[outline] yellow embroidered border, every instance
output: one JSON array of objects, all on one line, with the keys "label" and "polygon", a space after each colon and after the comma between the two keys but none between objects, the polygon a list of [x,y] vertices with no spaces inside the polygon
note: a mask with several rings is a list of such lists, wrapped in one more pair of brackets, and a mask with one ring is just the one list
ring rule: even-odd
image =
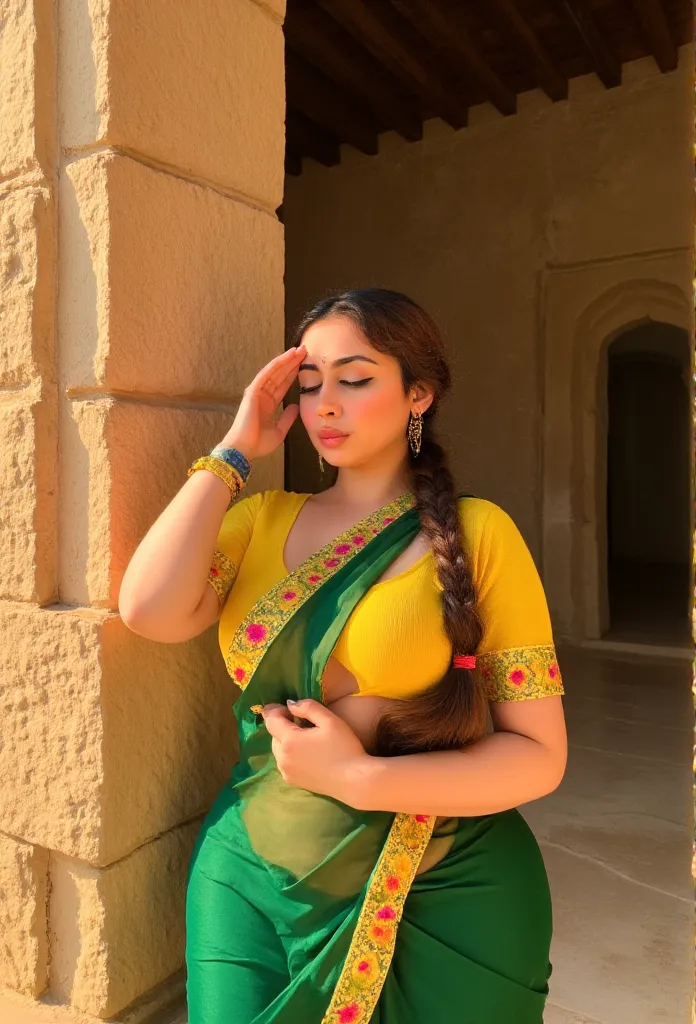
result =
[{"label": "yellow embroidered border", "polygon": [[376,1005],[393,956],[398,926],[402,916],[405,900],[433,831],[436,816],[397,813],[374,872],[357,922],[346,959],[322,1024],[367,1024]]},{"label": "yellow embroidered border", "polygon": [[516,701],[565,693],[558,664],[554,645],[528,646],[497,651],[478,656],[477,661],[487,692],[488,698],[493,701]]},{"label": "yellow embroidered border", "polygon": [[217,548],[214,553],[213,558],[208,574],[207,580],[214,588],[218,596],[221,606],[225,603],[237,575],[238,569],[234,562]]},{"label": "yellow embroidered border", "polygon": [[365,544],[400,515],[415,505],[416,498],[410,492],[394,500],[368,516],[355,526],[341,534],[279,582],[258,601],[238,627],[225,656],[227,671],[241,689],[245,689],[268,646],[295,612],[311,595],[317,586],[325,582],[357,554]]}]

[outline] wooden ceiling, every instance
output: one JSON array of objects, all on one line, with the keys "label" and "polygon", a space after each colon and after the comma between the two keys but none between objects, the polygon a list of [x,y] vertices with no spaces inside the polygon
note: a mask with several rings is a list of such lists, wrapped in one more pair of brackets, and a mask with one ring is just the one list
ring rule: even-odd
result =
[{"label": "wooden ceiling", "polygon": [[692,0],[288,0],[285,28],[287,91],[287,174],[300,175],[303,158],[310,157],[329,167],[340,162],[340,143],[351,145],[366,154],[377,154],[379,133],[393,129],[409,142],[421,139],[423,121],[438,116],[456,129],[466,127],[468,107],[488,101],[507,117],[515,114],[518,93],[541,87],[554,103],[566,99],[569,79],[594,71],[607,89],[620,85],[623,63],[651,55],[664,73],[676,68],[678,47],[692,39]]}]

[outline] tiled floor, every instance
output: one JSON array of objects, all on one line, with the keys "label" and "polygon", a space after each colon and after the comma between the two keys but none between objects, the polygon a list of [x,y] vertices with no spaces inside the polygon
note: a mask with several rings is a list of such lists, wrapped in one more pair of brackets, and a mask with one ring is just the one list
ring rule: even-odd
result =
[{"label": "tiled floor", "polygon": [[597,652],[560,651],[566,691],[564,700],[569,736],[569,758],[565,778],[554,794],[521,808],[541,844],[552,888],[554,911],[553,971],[545,1024],[687,1024],[691,1019],[694,918],[691,876],[691,797],[692,719],[689,663],[606,657]]}]

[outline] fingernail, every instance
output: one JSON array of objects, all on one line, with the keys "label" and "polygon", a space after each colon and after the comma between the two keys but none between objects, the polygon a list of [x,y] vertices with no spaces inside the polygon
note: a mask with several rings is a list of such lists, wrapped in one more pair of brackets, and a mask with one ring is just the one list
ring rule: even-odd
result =
[{"label": "fingernail", "polygon": [[299,703],[295,700],[287,699],[286,703],[290,705],[293,705]]}]

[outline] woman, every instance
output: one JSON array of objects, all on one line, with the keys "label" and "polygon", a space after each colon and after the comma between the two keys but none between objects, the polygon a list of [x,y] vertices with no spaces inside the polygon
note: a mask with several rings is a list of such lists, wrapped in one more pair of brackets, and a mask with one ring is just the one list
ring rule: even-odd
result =
[{"label": "woman", "polygon": [[[190,864],[187,893],[187,987],[190,1024],[451,1024],[541,1024],[550,973],[551,909],[547,878],[538,845],[516,807],[555,789],[564,774],[566,755],[561,683],[543,589],[530,553],[511,518],[493,502],[455,492],[444,452],[432,435],[433,415],[451,384],[446,355],[436,325],[420,307],[398,292],[367,288],[324,299],[301,320],[292,347],[263,368],[247,388],[234,423],[218,449],[193,463],[184,486],[144,538],[129,566],[121,589],[120,612],[134,631],[163,642],[189,639],[219,619],[219,641],[229,674],[241,691],[234,706],[239,736],[239,760],[203,823]],[[318,495],[269,490],[236,501],[252,463],[282,444],[298,413],[319,455],[339,469],[335,484]],[[274,421],[275,411],[298,374],[301,398]]]}]

